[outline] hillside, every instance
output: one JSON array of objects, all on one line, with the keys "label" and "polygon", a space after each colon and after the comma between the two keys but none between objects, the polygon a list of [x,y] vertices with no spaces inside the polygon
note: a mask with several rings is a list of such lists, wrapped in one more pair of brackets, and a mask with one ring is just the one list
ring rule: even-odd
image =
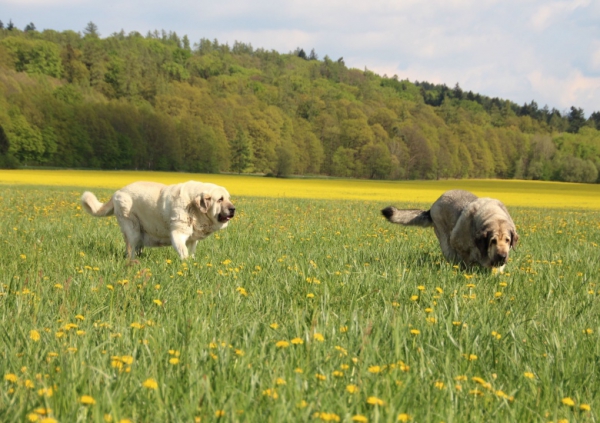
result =
[{"label": "hillside", "polygon": [[301,49],[284,55],[239,42],[229,45],[204,39],[195,44],[173,32],[117,33],[105,38],[98,37],[92,22],[83,33],[71,31],[0,29],[0,166],[44,166],[111,169],[176,170],[196,172],[246,172],[282,175],[322,175],[381,179],[510,178],[597,182],[600,165],[600,113],[594,112],[585,120],[584,111],[574,106],[566,113],[531,103],[520,106],[508,100],[492,98],[460,89],[376,75],[372,71],[348,68],[342,59],[320,58]]}]

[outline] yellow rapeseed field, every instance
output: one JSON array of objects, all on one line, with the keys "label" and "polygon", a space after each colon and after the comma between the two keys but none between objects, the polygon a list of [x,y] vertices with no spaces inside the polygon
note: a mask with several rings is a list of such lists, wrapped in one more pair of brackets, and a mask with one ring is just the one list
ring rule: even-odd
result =
[{"label": "yellow rapeseed field", "polygon": [[515,206],[569,209],[600,209],[600,185],[533,181],[505,180],[452,180],[430,181],[376,181],[368,180],[292,178],[284,179],[245,175],[215,174],[198,174],[167,172],[121,171],[42,170],[41,170],[1,170],[0,175],[0,184],[66,186],[80,187],[85,189],[102,188],[116,189],[138,180],[148,180],[171,184],[182,182],[192,179],[205,182],[210,182],[225,186],[233,196],[269,197],[274,198],[305,198],[428,203],[433,201],[444,191],[457,188],[469,190],[480,196],[487,196],[501,199],[506,205]]}]

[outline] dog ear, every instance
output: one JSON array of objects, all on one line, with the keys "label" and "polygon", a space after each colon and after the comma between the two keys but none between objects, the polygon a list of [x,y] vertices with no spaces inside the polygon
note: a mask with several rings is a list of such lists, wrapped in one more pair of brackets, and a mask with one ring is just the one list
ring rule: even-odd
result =
[{"label": "dog ear", "polygon": [[519,239],[519,236],[514,229],[510,231],[511,235],[510,248],[515,249],[517,243]]},{"label": "dog ear", "polygon": [[202,193],[193,200],[193,204],[197,207],[199,211],[203,213],[207,213],[212,204],[212,199],[211,195],[206,193]]},{"label": "dog ear", "polygon": [[491,232],[481,231],[476,235],[474,240],[476,246],[479,250],[482,258],[487,257],[488,253],[488,249],[491,236]]}]

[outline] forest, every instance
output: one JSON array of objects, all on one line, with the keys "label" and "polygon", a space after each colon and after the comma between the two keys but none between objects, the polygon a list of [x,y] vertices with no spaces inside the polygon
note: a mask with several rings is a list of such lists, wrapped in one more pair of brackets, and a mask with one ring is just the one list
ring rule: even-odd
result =
[{"label": "forest", "polygon": [[598,183],[600,164],[600,112],[594,110],[587,119],[583,110],[575,106],[563,111],[541,107],[534,101],[522,105],[445,85],[406,80],[346,66],[342,58],[319,57],[314,50],[307,53],[302,47],[286,54],[236,41],[231,45],[204,38],[194,42],[173,32],[156,31],[145,34],[122,31],[102,38],[92,21],[81,31],[37,30],[32,22],[22,29],[0,22],[0,168],[14,168],[35,166],[69,168],[163,170],[167,171],[253,173],[283,177],[301,175],[384,179],[509,178]]}]

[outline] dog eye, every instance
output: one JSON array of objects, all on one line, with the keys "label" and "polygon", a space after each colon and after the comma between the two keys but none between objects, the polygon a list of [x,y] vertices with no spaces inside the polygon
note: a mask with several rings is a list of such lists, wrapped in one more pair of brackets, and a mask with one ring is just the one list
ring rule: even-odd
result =
[{"label": "dog eye", "polygon": [[497,240],[496,239],[492,239],[491,242],[491,243],[495,245],[497,242]]},{"label": "dog eye", "polygon": [[221,197],[218,201],[218,202],[222,202],[223,201],[223,197]]}]

